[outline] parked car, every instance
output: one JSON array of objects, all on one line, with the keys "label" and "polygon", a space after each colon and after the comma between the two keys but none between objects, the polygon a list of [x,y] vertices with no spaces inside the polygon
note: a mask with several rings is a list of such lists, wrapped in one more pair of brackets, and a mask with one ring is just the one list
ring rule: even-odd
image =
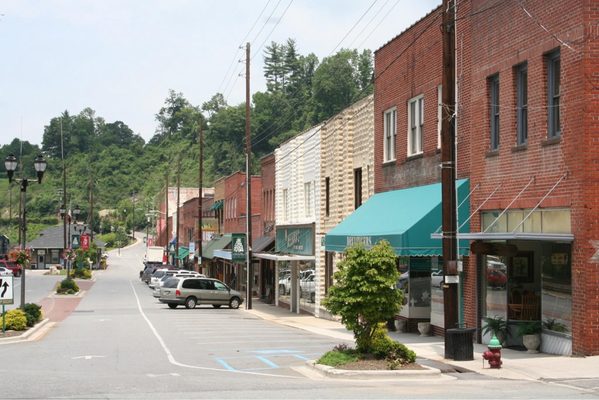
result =
[{"label": "parked car", "polygon": [[433,271],[431,274],[431,287],[436,288],[441,288],[444,282],[444,277],[443,270],[436,270],[438,271]]},{"label": "parked car", "polygon": [[9,261],[5,259],[0,259],[0,266],[9,269],[12,273],[13,276],[18,277],[22,274],[22,266],[13,261]]},{"label": "parked car", "polygon": [[280,275],[279,282],[279,291],[280,295],[287,295],[290,293],[291,285],[291,278],[290,271],[286,271]]},{"label": "parked car", "polygon": [[300,281],[300,296],[304,298],[308,298],[311,303],[315,303],[315,274],[311,274],[306,277]]},{"label": "parked car", "polygon": [[0,276],[13,276],[13,272],[9,269],[5,267],[1,266],[3,267],[0,267]]},{"label": "parked car", "polygon": [[243,298],[240,292],[232,289],[222,282],[216,279],[210,278],[201,278],[189,277],[187,278],[172,278],[166,281],[161,290],[161,294],[159,301],[166,304],[172,309],[178,308],[176,306],[183,305],[189,309],[195,308],[197,304],[210,304],[215,308],[219,308],[223,305],[228,305],[229,308],[236,309],[242,304]]},{"label": "parked car", "polygon": [[194,271],[180,270],[174,271],[168,271],[157,283],[154,288],[153,295],[156,299],[160,297],[161,289],[166,281],[174,277],[178,278],[193,277],[205,277],[205,275],[198,273]]}]

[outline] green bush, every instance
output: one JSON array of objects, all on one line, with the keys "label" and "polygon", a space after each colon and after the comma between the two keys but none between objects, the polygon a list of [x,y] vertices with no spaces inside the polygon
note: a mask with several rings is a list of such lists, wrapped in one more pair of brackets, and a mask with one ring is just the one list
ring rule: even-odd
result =
[{"label": "green bush", "polygon": [[396,256],[392,247],[387,241],[382,240],[370,249],[360,245],[356,245],[346,248],[346,258],[338,264],[338,270],[334,275],[335,282],[324,301],[324,305],[331,314],[341,316],[341,322],[354,333],[357,351],[361,353],[369,353],[372,346],[371,342],[379,323],[384,322],[393,317],[399,312],[403,299],[403,292],[394,288],[399,277],[396,265]]},{"label": "green bush", "polygon": [[31,327],[35,325],[35,323],[36,323],[41,320],[42,313],[41,312],[41,308],[39,305],[32,303],[28,303],[24,305],[24,311],[26,315],[27,321],[27,326]]},{"label": "green bush", "polygon": [[60,283],[57,289],[57,293],[60,294],[73,294],[78,292],[79,291],[79,287],[78,286],[74,280],[70,278],[66,278]]},{"label": "green bush", "polygon": [[19,309],[14,309],[5,313],[5,319],[6,329],[10,330],[21,331],[27,329],[27,318],[26,314],[23,310]]},{"label": "green bush", "polygon": [[392,369],[396,369],[404,365],[414,363],[416,360],[416,353],[408,348],[403,344],[398,342],[393,341],[393,343],[390,348],[385,358],[388,362],[389,368]]},{"label": "green bush", "polygon": [[89,269],[85,268],[77,268],[72,272],[72,276],[75,278],[86,279],[91,279],[92,275],[91,271]]},{"label": "green bush", "polygon": [[333,350],[326,353],[316,362],[319,364],[326,365],[336,367],[352,362],[357,361],[359,357],[358,353],[354,350],[350,349],[344,350]]}]

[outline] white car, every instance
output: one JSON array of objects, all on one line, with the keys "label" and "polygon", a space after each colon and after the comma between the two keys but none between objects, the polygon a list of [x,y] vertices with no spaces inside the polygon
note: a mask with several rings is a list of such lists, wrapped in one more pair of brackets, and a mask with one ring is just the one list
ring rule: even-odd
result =
[{"label": "white car", "polygon": [[443,284],[444,280],[443,270],[439,270],[431,273],[431,287],[434,288],[441,288]]},{"label": "white car", "polygon": [[0,276],[13,276],[13,271],[5,267],[0,267]]},{"label": "white car", "polygon": [[310,302],[313,303],[315,302],[315,274],[311,274],[306,277],[300,281],[300,295],[301,297],[309,299]]}]

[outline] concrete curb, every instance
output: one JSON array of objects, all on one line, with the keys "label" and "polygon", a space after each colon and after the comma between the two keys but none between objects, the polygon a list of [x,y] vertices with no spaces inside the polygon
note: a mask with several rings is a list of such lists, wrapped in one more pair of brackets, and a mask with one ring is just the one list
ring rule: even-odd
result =
[{"label": "concrete curb", "polygon": [[19,335],[5,338],[0,338],[0,344],[6,344],[18,342],[25,341],[29,340],[30,336],[32,336],[49,322],[49,318],[45,318],[45,319],[41,321],[26,331]]},{"label": "concrete curb", "polygon": [[421,370],[344,370],[329,366],[318,364],[313,360],[309,360],[305,364],[326,376],[333,378],[371,379],[375,378],[386,379],[384,378],[395,379],[399,378],[416,379],[420,379],[441,378],[441,370],[424,365],[420,365],[425,369]]}]

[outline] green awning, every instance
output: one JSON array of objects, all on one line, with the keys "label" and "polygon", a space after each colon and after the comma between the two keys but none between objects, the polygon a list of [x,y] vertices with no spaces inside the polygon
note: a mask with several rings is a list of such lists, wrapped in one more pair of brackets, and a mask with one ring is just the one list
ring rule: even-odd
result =
[{"label": "green awning", "polygon": [[[375,194],[333,229],[325,235],[325,247],[326,251],[344,252],[346,248],[354,243],[363,243],[366,247],[370,247],[383,239],[388,241],[394,249],[397,255],[408,256],[442,256],[442,240],[432,239],[431,234],[439,230],[442,222],[441,191],[441,183],[434,184]],[[458,204],[468,197],[469,191],[469,179],[456,181],[456,190],[458,194]],[[458,208],[459,221],[465,221],[469,216],[469,201],[467,200]],[[466,239],[459,242],[459,254],[468,254],[469,244]],[[459,232],[469,232],[470,228],[468,222]]]},{"label": "green awning", "polygon": [[223,208],[224,200],[218,200],[214,202],[210,208],[210,211],[213,211],[218,210]]},{"label": "green awning", "polygon": [[202,257],[208,259],[214,258],[214,250],[220,250],[226,247],[230,244],[232,239],[231,234],[224,234],[224,235],[214,238],[202,247]]},{"label": "green awning", "polygon": [[182,259],[186,258],[189,254],[189,250],[188,248],[183,246],[179,246],[178,251],[177,259]]}]

